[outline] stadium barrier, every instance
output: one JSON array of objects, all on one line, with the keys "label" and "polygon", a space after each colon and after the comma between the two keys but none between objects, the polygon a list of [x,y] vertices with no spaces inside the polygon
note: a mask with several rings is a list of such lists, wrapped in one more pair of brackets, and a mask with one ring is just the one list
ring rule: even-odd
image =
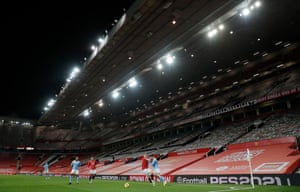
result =
[{"label": "stadium barrier", "polygon": [[[251,184],[251,179],[250,175],[175,175],[174,178],[173,182],[179,183],[190,184]],[[300,184],[300,174],[263,174],[261,175],[255,175],[253,176],[253,180],[255,185],[275,185],[279,186],[284,185],[293,186],[297,185],[298,187]]]}]

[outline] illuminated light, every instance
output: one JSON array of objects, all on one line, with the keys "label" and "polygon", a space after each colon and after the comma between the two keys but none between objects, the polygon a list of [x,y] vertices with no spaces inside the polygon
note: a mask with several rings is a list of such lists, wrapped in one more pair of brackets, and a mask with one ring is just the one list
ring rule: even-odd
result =
[{"label": "illuminated light", "polygon": [[280,42],[276,42],[275,45],[277,46],[283,43],[282,41],[278,41]]},{"label": "illuminated light", "polygon": [[80,71],[81,70],[77,67],[74,67],[70,75],[70,79],[72,79],[77,76],[77,75]]},{"label": "illuminated light", "polygon": [[250,14],[250,10],[247,8],[246,8],[242,10],[242,15],[246,16]]},{"label": "illuminated light", "polygon": [[262,56],[264,57],[268,55],[269,54],[265,52],[265,54],[264,52]]},{"label": "illuminated light", "polygon": [[194,54],[191,54],[191,57],[194,57]]},{"label": "illuminated light", "polygon": [[234,32],[232,30],[228,33],[233,34]]},{"label": "illuminated light", "polygon": [[130,56],[129,55],[128,60],[132,60],[132,57]]},{"label": "illuminated light", "polygon": [[137,84],[137,82],[135,78],[131,78],[128,82],[129,83],[129,87],[135,87]]},{"label": "illuminated light", "polygon": [[104,41],[104,39],[103,38],[99,38],[98,41],[101,45]]},{"label": "illuminated light", "polygon": [[253,52],[253,56],[259,55],[261,53],[258,51],[254,53]]},{"label": "illuminated light", "polygon": [[221,26],[220,24],[218,28],[221,30],[223,30],[225,28],[223,24],[221,24]]},{"label": "illuminated light", "polygon": [[259,73],[257,73],[252,76],[255,77],[259,76]]},{"label": "illuminated light", "polygon": [[175,57],[168,55],[167,54],[166,61],[168,64],[172,64],[174,61],[174,59]]},{"label": "illuminated light", "polygon": [[260,1],[256,1],[254,5],[256,6],[254,7],[260,7],[261,6],[261,2]]},{"label": "illuminated light", "polygon": [[45,110],[43,111],[48,111],[50,109],[47,107],[42,108]]},{"label": "illuminated light", "polygon": [[88,117],[90,114],[89,110],[87,108],[83,113],[84,118],[85,117]]},{"label": "illuminated light", "polygon": [[91,48],[91,50],[94,50],[92,51],[96,50],[96,46],[92,45]]},{"label": "illuminated light", "polygon": [[253,10],[255,8],[252,4],[252,6],[250,6],[250,10]]},{"label": "illuminated light", "polygon": [[115,99],[119,97],[120,93],[118,91],[115,91],[112,93],[112,97]]},{"label": "illuminated light", "polygon": [[160,63],[158,64],[157,65],[157,69],[162,70],[163,69],[163,65]]},{"label": "illuminated light", "polygon": [[280,68],[284,66],[284,64],[280,64],[275,67]]},{"label": "illuminated light", "polygon": [[51,107],[55,104],[55,100],[54,99],[50,99],[48,103],[47,102],[47,106]]},{"label": "illuminated light", "polygon": [[173,18],[172,23],[174,26],[176,24],[176,20],[177,19]]},{"label": "illuminated light", "polygon": [[217,29],[212,29],[214,30],[209,31],[207,35],[209,38],[213,37],[214,36],[218,33]]}]

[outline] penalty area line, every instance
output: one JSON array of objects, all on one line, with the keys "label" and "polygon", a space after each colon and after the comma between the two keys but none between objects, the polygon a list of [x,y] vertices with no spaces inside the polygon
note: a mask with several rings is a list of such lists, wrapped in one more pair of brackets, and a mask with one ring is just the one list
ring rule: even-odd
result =
[{"label": "penalty area line", "polygon": [[230,188],[230,189],[221,190],[209,191],[207,192],[218,192],[233,191],[241,190],[254,189],[251,187],[242,188],[230,187]]}]

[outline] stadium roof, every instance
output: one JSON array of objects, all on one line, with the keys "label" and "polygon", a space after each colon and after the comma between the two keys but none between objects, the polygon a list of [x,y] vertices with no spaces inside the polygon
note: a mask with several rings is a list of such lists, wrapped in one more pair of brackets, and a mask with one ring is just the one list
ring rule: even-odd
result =
[{"label": "stadium roof", "polygon": [[[203,81],[213,81],[215,77],[224,74],[230,69],[243,66],[244,64],[262,57],[266,54],[295,42],[299,41],[299,16],[300,2],[289,0],[284,1],[278,0],[252,1],[222,0],[166,0],[162,1],[156,0],[146,0],[142,1],[136,1],[126,13],[96,47],[92,55],[87,60],[77,77],[65,85],[55,99],[55,103],[49,110],[45,112],[39,120],[40,125],[60,125],[67,128],[84,121],[93,124],[113,122],[120,125],[129,119],[130,115],[176,94],[178,90],[187,89]],[[138,85],[132,89],[127,82],[134,77]],[[112,99],[112,92],[117,90],[121,93],[118,99]],[[90,111],[90,117],[82,117],[85,111]],[[156,69],[159,63],[165,67],[161,70]],[[102,103],[102,107],[97,106]]]}]

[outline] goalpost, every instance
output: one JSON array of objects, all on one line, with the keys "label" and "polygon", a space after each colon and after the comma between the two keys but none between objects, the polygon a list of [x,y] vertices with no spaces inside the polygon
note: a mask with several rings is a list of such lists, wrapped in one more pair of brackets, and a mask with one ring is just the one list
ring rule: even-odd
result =
[{"label": "goalpost", "polygon": [[253,173],[251,160],[251,156],[249,148],[247,148],[247,160],[249,164],[250,176],[250,180],[253,190],[255,188],[254,183]]}]

